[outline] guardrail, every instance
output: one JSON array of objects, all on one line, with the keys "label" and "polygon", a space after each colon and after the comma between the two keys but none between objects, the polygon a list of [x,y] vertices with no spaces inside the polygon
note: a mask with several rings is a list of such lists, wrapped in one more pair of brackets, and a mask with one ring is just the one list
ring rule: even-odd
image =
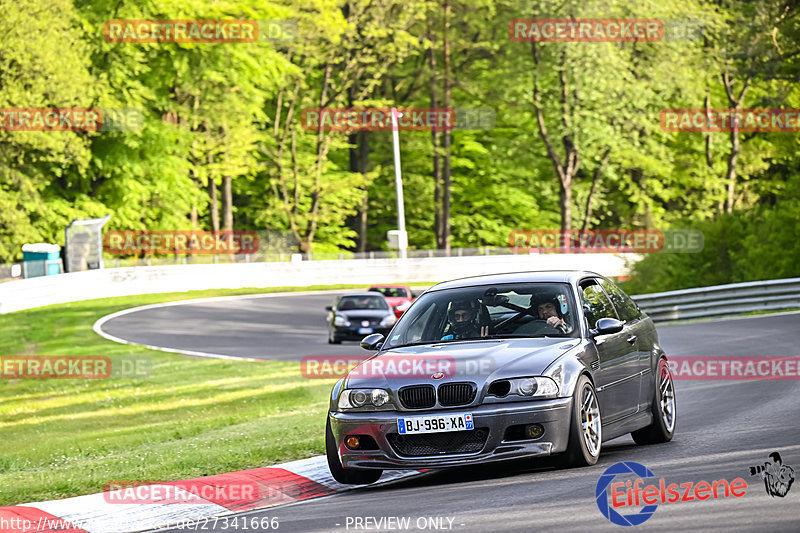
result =
[{"label": "guardrail", "polygon": [[756,311],[770,311],[794,308],[800,308],[800,278],[783,279],[738,283],[632,296],[638,305],[656,322],[733,315]]}]

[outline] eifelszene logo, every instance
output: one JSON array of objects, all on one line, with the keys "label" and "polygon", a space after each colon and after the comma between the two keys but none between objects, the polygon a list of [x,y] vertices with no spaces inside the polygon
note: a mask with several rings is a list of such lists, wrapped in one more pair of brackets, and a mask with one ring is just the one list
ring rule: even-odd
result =
[{"label": "eifelszene logo", "polygon": [[[627,461],[614,464],[602,474],[596,486],[596,503],[602,514],[613,523],[622,526],[632,526],[642,524],[650,518],[661,504],[733,497],[739,499],[747,493],[748,484],[743,478],[736,478],[731,481],[721,479],[711,482],[706,481],[674,483],[667,484],[664,478],[655,479],[655,474],[641,463]],[[627,507],[634,508],[643,505],[637,512],[623,515],[617,509],[621,510]],[[634,477],[634,480],[612,482],[617,476]],[[657,484],[644,485],[647,478],[654,478]]]},{"label": "eifelszene logo", "polygon": [[769,454],[769,460],[761,465],[750,466],[750,476],[760,476],[764,481],[766,492],[771,496],[785,497],[790,489],[795,477],[794,469],[791,466],[782,464],[781,455],[777,451]]}]

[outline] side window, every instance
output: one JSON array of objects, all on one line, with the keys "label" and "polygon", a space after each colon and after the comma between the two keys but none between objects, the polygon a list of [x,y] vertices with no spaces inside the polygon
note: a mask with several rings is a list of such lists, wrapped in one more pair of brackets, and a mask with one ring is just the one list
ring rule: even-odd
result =
[{"label": "side window", "polygon": [[598,320],[602,318],[618,318],[612,305],[611,302],[599,284],[593,280],[588,280],[581,283],[582,293],[582,303],[584,311],[589,324],[589,328],[594,329]]},{"label": "side window", "polygon": [[620,316],[621,320],[627,323],[639,319],[641,314],[636,303],[614,284],[606,280],[600,280],[603,287],[609,295],[614,305]]},{"label": "side window", "polygon": [[[421,340],[425,334],[424,330],[427,324],[429,330],[430,329],[433,321],[431,320],[433,312],[437,306],[436,303],[431,303],[424,312],[416,317],[411,325],[406,332],[404,342],[415,342]],[[439,337],[435,337],[437,340]]]}]

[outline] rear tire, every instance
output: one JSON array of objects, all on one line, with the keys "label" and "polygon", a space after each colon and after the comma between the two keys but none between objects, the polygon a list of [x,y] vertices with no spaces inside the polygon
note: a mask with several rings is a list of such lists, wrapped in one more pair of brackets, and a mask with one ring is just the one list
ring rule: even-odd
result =
[{"label": "rear tire", "polygon": [[591,466],[597,463],[602,446],[602,423],[596,391],[588,378],[584,375],[579,378],[573,396],[568,446],[566,452],[556,461],[559,466],[570,468]]},{"label": "rear tire", "polygon": [[334,479],[338,482],[344,484],[354,484],[359,485],[370,484],[376,482],[382,474],[383,470],[375,469],[364,470],[345,468],[342,465],[338,456],[338,449],[331,429],[330,418],[328,418],[326,425],[326,455],[329,469]]},{"label": "rear tire", "polygon": [[662,357],[658,363],[655,379],[656,383],[654,395],[651,406],[653,421],[651,425],[631,433],[634,441],[639,445],[643,445],[669,442],[673,437],[677,419],[676,400],[674,384],[666,359]]}]

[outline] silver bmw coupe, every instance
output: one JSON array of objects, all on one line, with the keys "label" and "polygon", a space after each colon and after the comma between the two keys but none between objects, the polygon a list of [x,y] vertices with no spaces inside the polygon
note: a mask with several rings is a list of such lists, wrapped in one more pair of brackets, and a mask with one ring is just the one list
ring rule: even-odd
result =
[{"label": "silver bmw coupe", "polygon": [[378,352],[355,367],[332,388],[326,431],[326,454],[331,473],[340,483],[361,484],[376,482],[384,469],[439,468],[533,456],[556,455],[563,466],[586,466],[596,464],[604,442],[630,433],[638,445],[671,441],[676,425],[676,399],[672,378],[652,320],[615,283],[595,273],[582,271],[552,271],[511,273],[465,278],[434,285],[417,299],[387,335],[374,334],[362,339],[361,347]]}]

